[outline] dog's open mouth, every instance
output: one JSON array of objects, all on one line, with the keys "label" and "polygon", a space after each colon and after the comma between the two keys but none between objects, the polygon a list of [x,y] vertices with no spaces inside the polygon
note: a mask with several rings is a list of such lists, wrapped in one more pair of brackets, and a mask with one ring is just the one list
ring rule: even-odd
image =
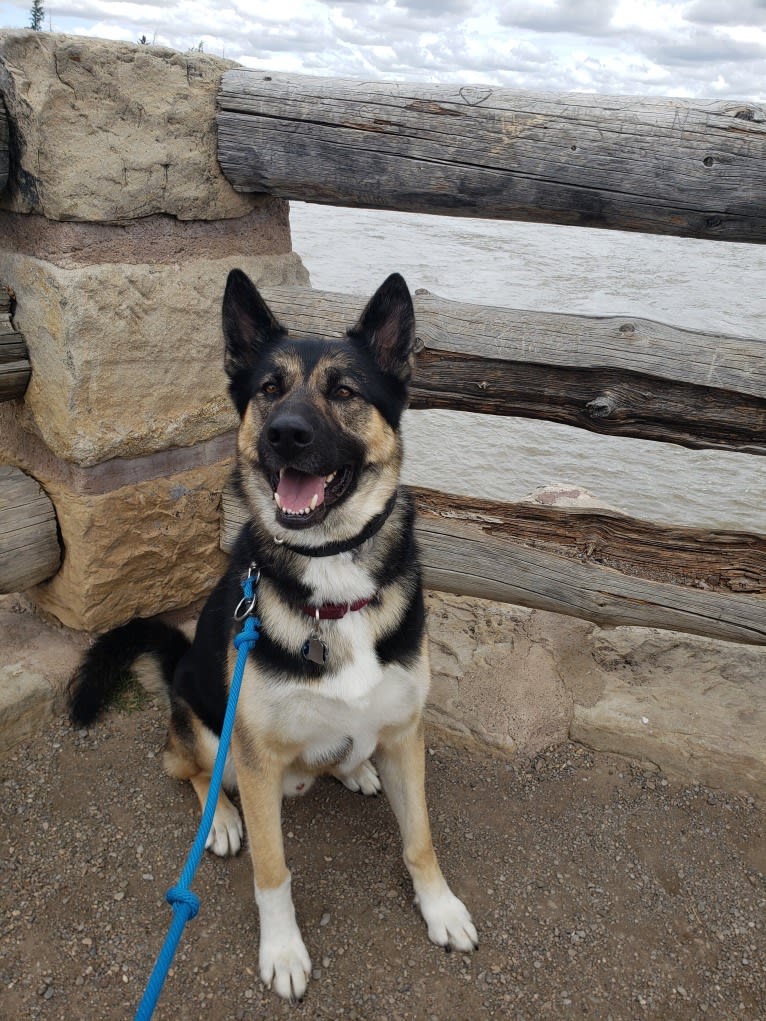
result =
[{"label": "dog's open mouth", "polygon": [[293,468],[283,468],[271,478],[277,512],[277,517],[281,524],[291,528],[302,528],[317,524],[323,520],[329,508],[345,496],[349,489],[354,477],[353,468],[349,465],[337,469],[326,475],[315,475],[303,472]]}]

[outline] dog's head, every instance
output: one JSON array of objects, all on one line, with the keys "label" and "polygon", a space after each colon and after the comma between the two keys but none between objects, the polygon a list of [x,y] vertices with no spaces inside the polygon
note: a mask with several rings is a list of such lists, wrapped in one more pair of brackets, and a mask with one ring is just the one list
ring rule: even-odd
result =
[{"label": "dog's head", "polygon": [[230,392],[242,420],[238,442],[240,476],[247,499],[263,525],[284,538],[284,530],[303,530],[302,544],[317,545],[330,539],[347,539],[360,532],[366,523],[380,512],[398,484],[401,449],[399,422],[406,404],[413,359],[414,313],[409,291],[402,276],[393,273],[373,295],[357,322],[342,340],[324,340],[310,337],[290,338],[248,277],[239,269],[229,273],[223,304],[223,329],[226,342],[225,363]]}]

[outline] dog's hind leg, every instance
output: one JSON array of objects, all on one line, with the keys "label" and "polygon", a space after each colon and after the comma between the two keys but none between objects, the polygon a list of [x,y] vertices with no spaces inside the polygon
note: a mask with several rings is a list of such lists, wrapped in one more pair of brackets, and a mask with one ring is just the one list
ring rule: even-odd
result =
[{"label": "dog's hind leg", "polygon": [[[243,834],[243,826],[239,812],[227,796],[221,788],[210,830],[204,847],[217,855],[223,857],[237,854],[242,844]],[[210,774],[201,772],[189,778],[204,811],[210,785]]]},{"label": "dog's hind leg", "polygon": [[[164,766],[169,775],[177,779],[189,780],[196,793],[203,811],[208,796],[212,771],[219,739],[194,717],[175,706],[168,732],[168,738],[164,756]],[[219,793],[213,819],[206,843],[206,849],[222,857],[238,854],[243,840],[243,827],[240,814],[222,788]],[[224,773],[224,785],[231,787],[235,786],[235,779],[228,760]]]},{"label": "dog's hind leg", "polygon": [[354,792],[360,792],[367,796],[373,796],[381,793],[381,783],[376,769],[370,759],[366,759],[350,772],[344,772],[340,766],[331,770],[331,775],[340,781],[345,787]]},{"label": "dog's hind leg", "polygon": [[434,943],[468,953],[478,946],[477,934],[470,915],[464,904],[452,893],[440,869],[433,846],[427,812],[424,783],[425,775],[423,728],[421,722],[380,745],[376,757],[384,790],[399,824],[403,842],[404,859],[412,879],[418,906],[427,925],[429,937]]}]

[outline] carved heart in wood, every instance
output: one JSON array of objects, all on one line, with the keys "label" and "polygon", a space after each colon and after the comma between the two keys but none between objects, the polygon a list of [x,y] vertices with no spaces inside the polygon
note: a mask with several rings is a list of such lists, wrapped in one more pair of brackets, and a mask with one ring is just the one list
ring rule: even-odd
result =
[{"label": "carved heart in wood", "polygon": [[459,89],[459,94],[466,104],[473,106],[477,106],[484,102],[492,96],[494,91],[491,87],[482,89],[470,86],[464,86]]}]

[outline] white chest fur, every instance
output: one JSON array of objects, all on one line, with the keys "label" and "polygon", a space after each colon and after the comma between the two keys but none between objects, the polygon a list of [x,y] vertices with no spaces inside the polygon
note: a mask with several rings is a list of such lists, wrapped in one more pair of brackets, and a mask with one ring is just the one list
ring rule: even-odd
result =
[{"label": "white chest fur", "polygon": [[[410,669],[397,664],[382,665],[377,658],[370,615],[363,611],[349,611],[342,619],[318,622],[319,635],[331,647],[335,642],[350,651],[337,669],[328,669],[322,677],[309,681],[271,680],[249,667],[242,693],[249,719],[288,746],[301,748],[300,757],[307,763],[319,763],[331,757],[341,747],[351,747],[343,768],[353,768],[373,754],[383,729],[406,724],[424,706],[429,684],[428,660],[424,654]],[[301,579],[311,592],[310,605],[319,606],[327,603],[340,604],[370,598],[375,594],[375,582],[367,570],[348,554],[310,560]],[[288,645],[288,628],[294,641],[294,619],[275,619],[271,623]],[[306,620],[306,637],[313,626]]]},{"label": "white chest fur", "polygon": [[313,592],[312,604],[351,602],[372,596],[375,590],[374,581],[365,567],[356,562],[350,552],[326,558],[313,558],[309,561],[303,576],[302,580]]},{"label": "white chest fur", "polygon": [[427,683],[421,685],[411,672],[399,666],[389,666],[379,670],[379,682],[362,695],[341,697],[324,685],[297,688],[272,702],[272,708],[279,725],[279,730],[302,747],[301,757],[307,762],[320,762],[341,746],[353,743],[343,766],[351,769],[373,754],[383,729],[405,724],[422,705],[427,691]]},{"label": "white chest fur", "polygon": [[[365,613],[352,611],[340,619],[317,624],[319,636],[328,643],[336,642],[351,650],[351,659],[341,669],[330,672],[319,681],[312,684],[312,689],[320,691],[324,699],[353,704],[365,699],[382,682],[382,670],[375,653],[373,636]],[[321,605],[327,603],[348,603],[371,598],[375,593],[374,581],[366,570],[355,562],[350,555],[342,554],[335,557],[311,560],[303,578],[304,582],[312,591],[311,605]]]}]

